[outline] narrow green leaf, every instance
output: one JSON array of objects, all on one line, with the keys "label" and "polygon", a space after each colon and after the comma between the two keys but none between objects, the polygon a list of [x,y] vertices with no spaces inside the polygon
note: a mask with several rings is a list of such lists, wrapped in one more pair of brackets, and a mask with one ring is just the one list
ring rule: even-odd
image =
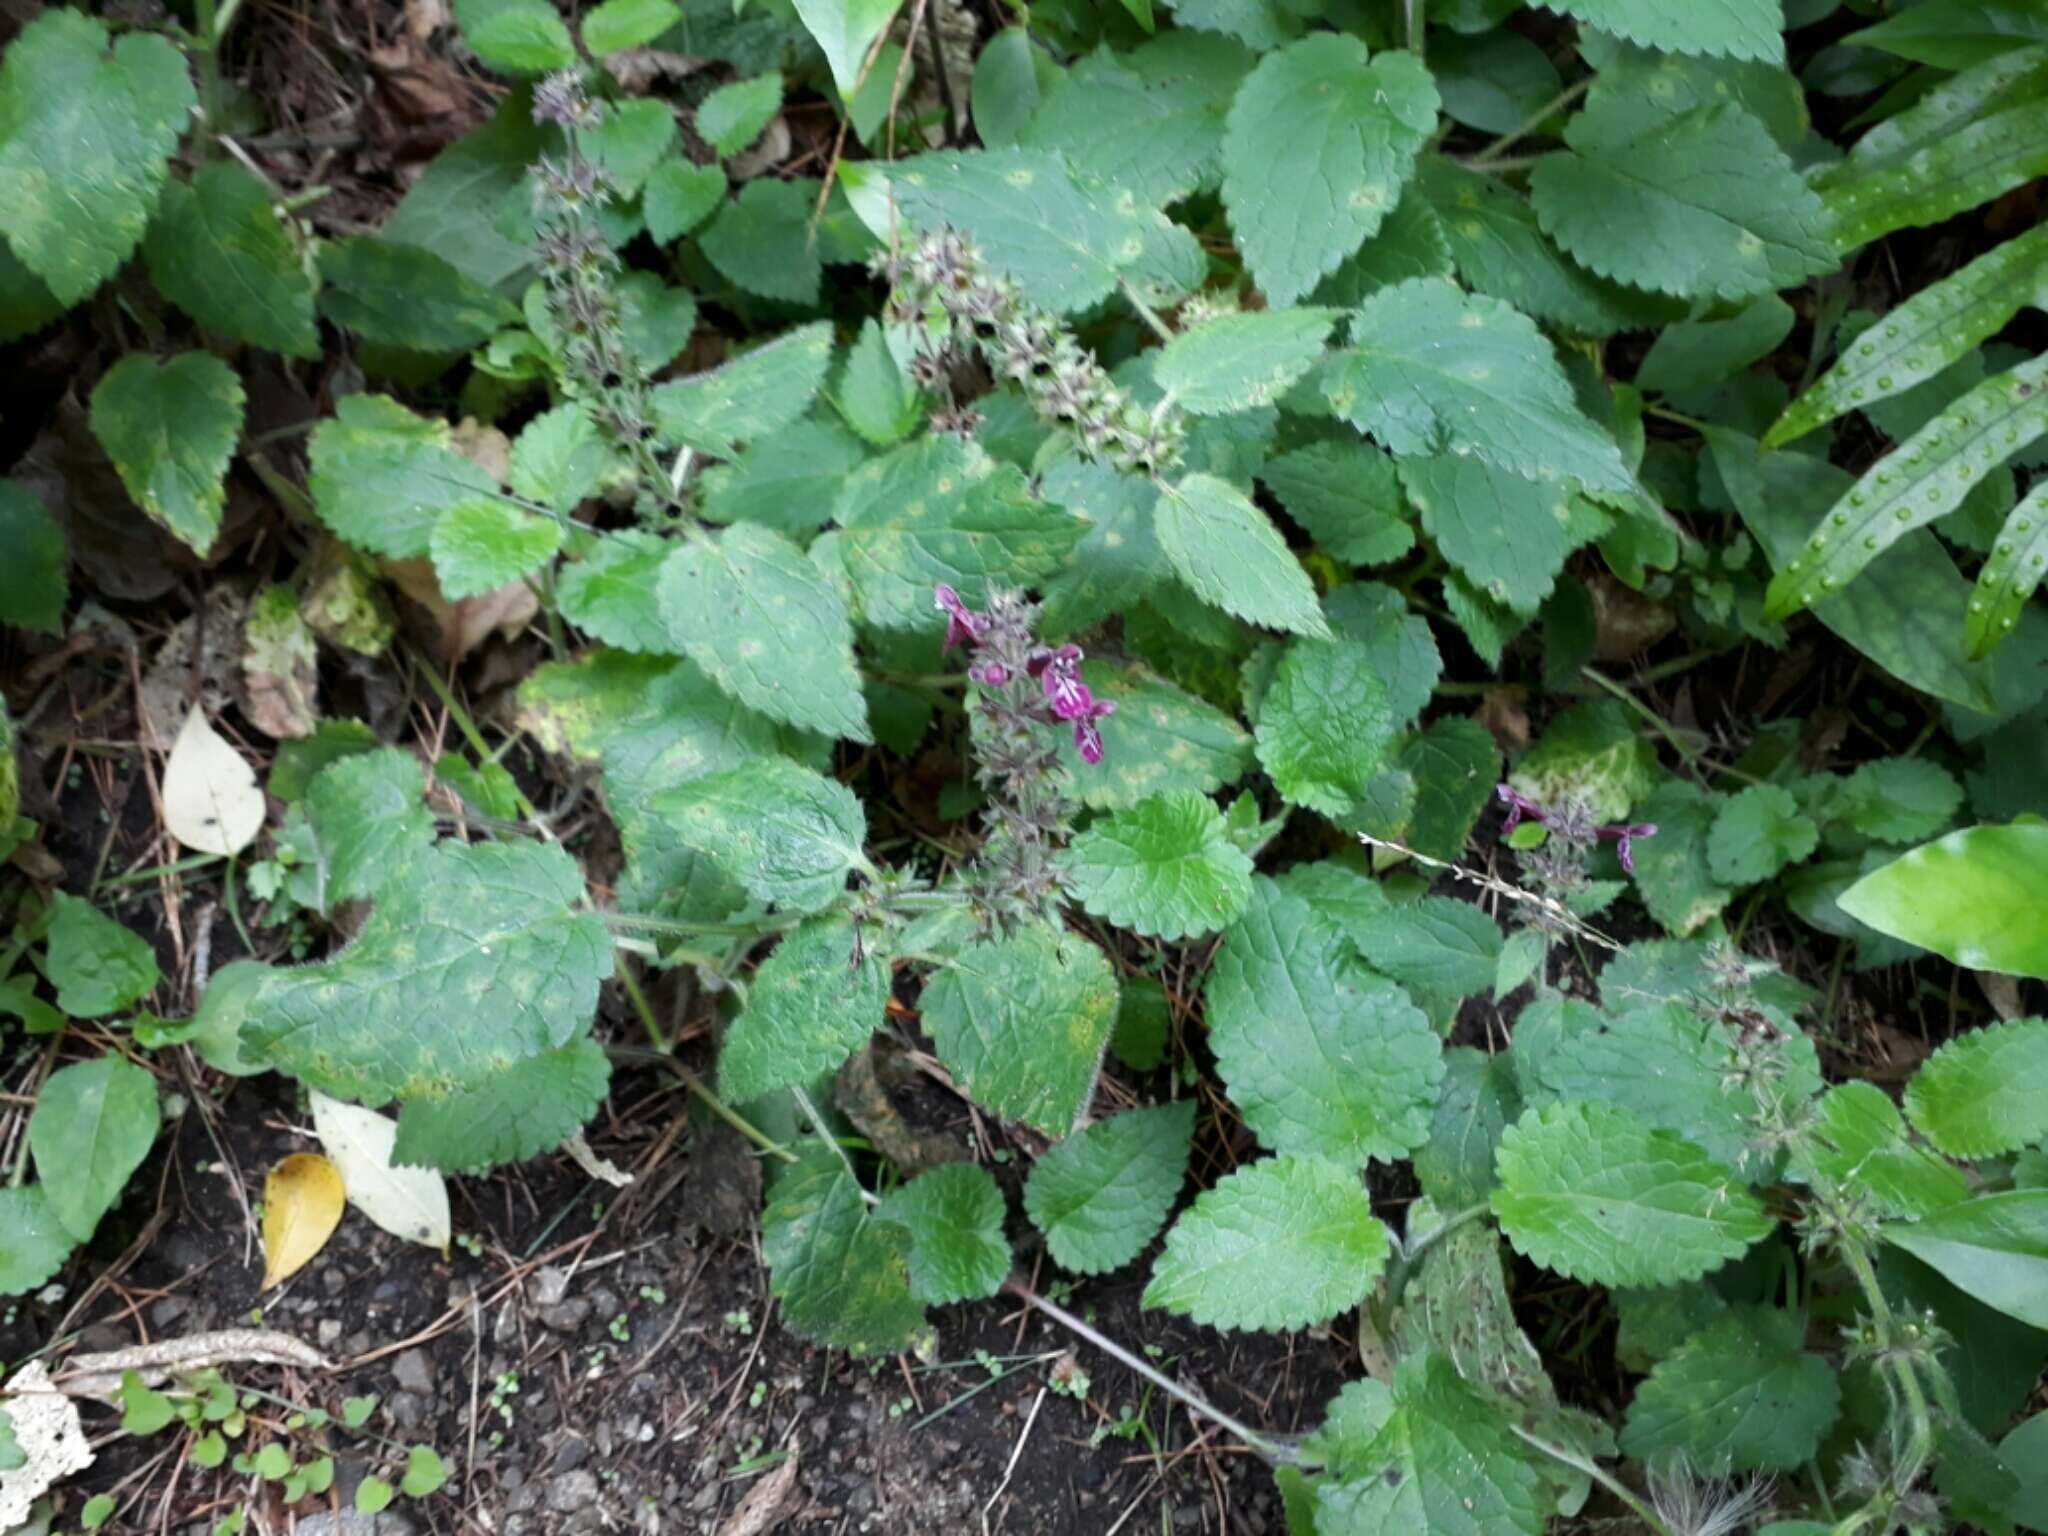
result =
[{"label": "narrow green leaf", "polygon": [[1861,176],[1830,183],[1823,194],[1837,251],[1847,252],[1898,229],[1937,224],[2048,173],[2048,100],[2036,100],[2001,110],[1967,124],[1897,165],[1888,165]]},{"label": "narrow green leaf", "polygon": [[1958,400],[1866,472],[1827,515],[1800,552],[1774,577],[1766,596],[1765,619],[1780,620],[1850,583],[1871,561],[1907,533],[1952,511],[1975,484],[2019,449],[2048,430],[2048,354],[1986,380]]},{"label": "narrow green leaf", "polygon": [[1281,1156],[1242,1166],[1199,1197],[1169,1231],[1142,1304],[1189,1317],[1200,1323],[1225,1329],[1292,1330],[1323,1322],[1352,1307],[1365,1296],[1384,1267],[1389,1247],[1385,1227],[1375,1218],[1359,1176],[1349,1168],[1313,1157]]},{"label": "narrow green leaf", "polygon": [[1842,46],[1880,49],[1918,62],[1946,69],[1963,69],[2005,54],[2024,42],[2048,42],[2048,17],[2023,0],[1931,0],[1849,34],[1841,40]]},{"label": "narrow green leaf", "polygon": [[2028,599],[2048,576],[2048,479],[2035,486],[2008,515],[1980,572],[1971,597],[1965,631],[1965,644],[1971,660],[1981,659],[2015,629]]},{"label": "narrow green leaf", "polygon": [[2008,240],[1947,277],[1922,288],[1861,333],[1823,377],[1791,403],[1763,439],[1765,449],[1776,448],[1848,412],[1901,393],[1941,372],[2004,326],[2023,305],[2048,306],[2048,225]]},{"label": "narrow green leaf", "polygon": [[1103,1274],[1130,1262],[1150,1243],[1166,1220],[1185,1176],[1195,1112],[1193,1099],[1128,1110],[1086,1128],[1047,1150],[1035,1163],[1024,1189],[1024,1204],[1031,1221],[1045,1235],[1048,1250],[1063,1269],[1082,1274]]},{"label": "narrow green leaf", "polygon": [[2034,1189],[1980,1195],[1938,1211],[1918,1221],[1886,1223],[1880,1230],[1884,1238],[1934,1268],[1966,1294],[2037,1329],[2048,1329],[2048,1190]]},{"label": "narrow green leaf", "polygon": [[239,378],[227,364],[204,352],[186,352],[161,365],[144,353],[128,354],[106,372],[92,393],[90,425],[136,504],[200,555],[208,552],[218,534],[225,501],[224,479],[242,429],[245,396]]}]

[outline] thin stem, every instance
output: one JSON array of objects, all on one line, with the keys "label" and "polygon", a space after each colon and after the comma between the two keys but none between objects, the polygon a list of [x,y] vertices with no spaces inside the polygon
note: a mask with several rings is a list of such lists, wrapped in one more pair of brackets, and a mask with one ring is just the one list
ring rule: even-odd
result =
[{"label": "thin stem", "polygon": [[1127,300],[1135,311],[1161,341],[1169,343],[1175,339],[1174,333],[1163,320],[1143,299],[1129,279],[1119,279],[1122,289]]},{"label": "thin stem", "polygon": [[845,1172],[866,1205],[871,1207],[879,1204],[879,1198],[861,1184],[848,1152],[826,1122],[804,1087],[792,1085],[788,1090],[800,1109],[812,1125],[820,1140],[831,1148],[841,1162]]},{"label": "thin stem", "polygon": [[1492,162],[1521,139],[1539,128],[1552,117],[1574,103],[1592,84],[1593,77],[1589,77],[1566,88],[1518,125],[1492,142],[1466,163],[1473,168]]},{"label": "thin stem", "polygon": [[[726,1105],[697,1075],[671,1053],[648,1000],[629,970],[620,968],[618,979],[650,1038],[658,1043],[657,1049],[647,1054],[677,1076],[688,1090],[716,1116],[765,1154],[790,1163],[797,1161],[795,1154],[769,1137]],[[622,1053],[634,1058],[642,1054],[635,1051]]]},{"label": "thin stem", "polygon": [[1406,46],[1419,60],[1425,58],[1426,0],[1405,0],[1406,24]]},{"label": "thin stem", "polygon": [[[492,750],[467,711],[433,666],[421,664],[414,669],[425,679],[461,733],[479,757],[488,762],[494,760]],[[516,784],[512,785],[516,803],[523,816],[538,829],[545,831],[545,823],[537,807]]]},{"label": "thin stem", "polygon": [[1658,1536],[1677,1536],[1671,1527],[1642,1499],[1591,1459],[1547,1441],[1509,1420],[1506,1425],[1516,1437],[1547,1456],[1595,1481],[1626,1506]]},{"label": "thin stem", "polygon": [[1020,1276],[1014,1275],[1004,1283],[1003,1289],[1046,1315],[1196,1413],[1207,1418],[1233,1434],[1273,1464],[1305,1465],[1305,1459],[1296,1447],[1254,1430],[1174,1381],[1079,1318],[1034,1292]]}]

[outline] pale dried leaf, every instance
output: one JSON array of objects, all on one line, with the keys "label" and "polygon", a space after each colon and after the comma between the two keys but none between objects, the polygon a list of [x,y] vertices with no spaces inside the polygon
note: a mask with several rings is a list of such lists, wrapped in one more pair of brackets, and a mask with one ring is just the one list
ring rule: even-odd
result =
[{"label": "pale dried leaf", "polygon": [[778,1526],[799,1494],[796,1482],[799,1463],[796,1444],[792,1441],[785,1461],[774,1471],[756,1483],[730,1517],[719,1527],[718,1536],[766,1536]]},{"label": "pale dried leaf", "polygon": [[315,1130],[327,1154],[341,1174],[348,1201],[379,1227],[401,1239],[446,1252],[452,1237],[452,1220],[445,1178],[437,1169],[392,1165],[391,1156],[397,1133],[396,1120],[310,1089],[310,1102]]},{"label": "pale dried leaf", "polygon": [[460,661],[496,631],[509,639],[518,634],[540,611],[535,590],[524,581],[514,581],[492,591],[457,601],[451,601],[442,594],[429,559],[386,561],[386,571],[396,587],[431,615],[439,634],[439,655],[444,662]]},{"label": "pale dried leaf", "polygon": [[616,1188],[628,1187],[634,1182],[633,1177],[619,1168],[608,1159],[600,1156],[591,1149],[584,1135],[577,1134],[563,1143],[562,1148],[590,1178]]},{"label": "pale dried leaf", "polygon": [[202,612],[189,615],[173,626],[143,673],[138,700],[143,740],[162,751],[174,741],[192,703],[198,702],[214,716],[236,701],[236,680],[248,603],[246,595],[222,585],[208,590]]},{"label": "pale dried leaf", "polygon": [[261,830],[267,815],[266,799],[248,762],[211,726],[202,707],[195,704],[187,716],[166,763],[161,792],[165,827],[179,843],[196,852],[232,856],[250,845]]},{"label": "pale dried leaf", "polygon": [[67,1395],[112,1401],[118,1395],[123,1377],[132,1372],[153,1386],[173,1375],[227,1365],[262,1364],[328,1372],[334,1364],[317,1350],[290,1335],[272,1330],[237,1328],[196,1334],[110,1351],[71,1355],[55,1385]]},{"label": "pale dried leaf", "polygon": [[7,1383],[5,1406],[12,1420],[16,1439],[27,1460],[23,1466],[0,1475],[0,1531],[10,1531],[29,1520],[33,1503],[58,1482],[90,1466],[94,1459],[75,1404],[52,1385],[45,1364],[39,1360],[23,1365]]}]

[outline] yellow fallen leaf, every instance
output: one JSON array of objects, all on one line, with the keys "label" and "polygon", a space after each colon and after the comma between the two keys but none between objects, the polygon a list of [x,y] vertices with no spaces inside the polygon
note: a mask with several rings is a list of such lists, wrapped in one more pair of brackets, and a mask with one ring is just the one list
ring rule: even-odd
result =
[{"label": "yellow fallen leaf", "polygon": [[306,1265],[320,1252],[340,1222],[345,1202],[345,1185],[337,1168],[319,1154],[299,1153],[290,1155],[273,1168],[266,1179],[263,1229],[266,1269],[262,1285],[264,1290],[281,1283]]}]

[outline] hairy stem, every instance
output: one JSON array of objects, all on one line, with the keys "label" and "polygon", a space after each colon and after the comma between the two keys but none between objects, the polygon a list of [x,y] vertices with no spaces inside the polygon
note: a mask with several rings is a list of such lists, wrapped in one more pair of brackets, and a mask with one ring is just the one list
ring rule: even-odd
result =
[{"label": "hairy stem", "polygon": [[1594,1461],[1566,1448],[1553,1444],[1509,1421],[1507,1426],[1517,1438],[1548,1457],[1590,1478],[1627,1507],[1657,1536],[1678,1536],[1650,1505]]}]

